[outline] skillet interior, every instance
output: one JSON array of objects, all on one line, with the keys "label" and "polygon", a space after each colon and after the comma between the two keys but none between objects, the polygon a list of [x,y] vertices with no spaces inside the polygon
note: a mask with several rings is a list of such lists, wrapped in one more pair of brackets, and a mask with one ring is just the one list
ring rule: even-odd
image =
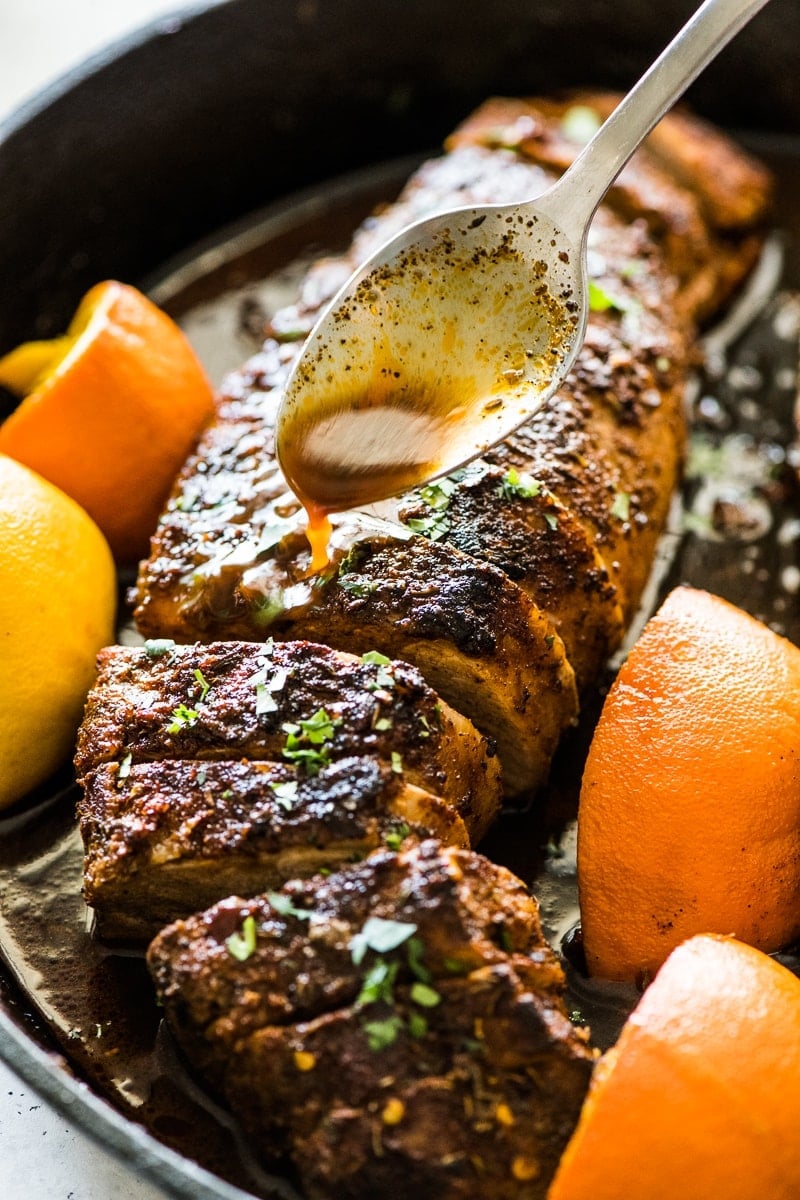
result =
[{"label": "skillet interior", "polygon": [[[343,170],[435,146],[451,126],[487,93],[539,91],[580,83],[627,86],[694,5],[670,0],[655,11],[636,4],[635,30],[620,38],[618,7],[601,3],[497,3],[487,32],[485,3],[357,3],[353,0],[233,0],[200,12],[172,31],[129,42],[88,74],[71,81],[8,123],[0,150],[0,268],[7,283],[0,300],[0,351],[29,335],[55,332],[65,321],[87,285],[108,275],[138,281],[198,238],[298,187],[341,174]],[[695,107],[730,125],[786,131],[800,112],[800,77],[789,53],[799,40],[800,12],[787,0],[776,0],[693,91]],[[6,981],[0,994],[12,1063],[38,1088],[103,1136],[174,1191],[195,1197],[228,1193],[152,1145],[141,1132],[75,1092],[64,1072],[50,1070],[12,1022],[21,1022],[36,1043],[50,1047],[46,1027],[24,1022],[25,999]],[[68,819],[69,798],[56,811],[55,822]],[[511,863],[532,879],[536,863]],[[558,795],[554,792],[552,820],[558,823]]]}]

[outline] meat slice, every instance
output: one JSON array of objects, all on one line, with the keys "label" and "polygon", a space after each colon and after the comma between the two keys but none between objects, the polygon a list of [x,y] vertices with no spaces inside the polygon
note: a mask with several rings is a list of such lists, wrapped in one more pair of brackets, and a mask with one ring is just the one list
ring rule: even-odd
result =
[{"label": "meat slice", "polygon": [[329,878],[288,884],[278,893],[248,901],[234,898],[162,932],[149,949],[148,962],[171,1026],[183,1048],[240,1119],[257,1150],[264,1155],[289,1152],[309,1197],[373,1198],[402,1193],[422,1198],[480,1197],[530,1200],[543,1196],[581,1107],[593,1060],[584,1032],[573,1028],[562,1005],[563,977],[555,957],[542,938],[536,905],[515,877],[478,855],[427,842],[400,853],[382,852]]},{"label": "meat slice", "polygon": [[445,801],[407,782],[405,776],[373,757],[343,758],[309,777],[288,763],[207,760],[147,762],[134,764],[104,763],[88,773],[79,807],[80,827],[85,846],[84,897],[95,913],[98,933],[107,941],[137,942],[153,937],[163,926],[232,894],[247,896],[359,860],[381,846],[433,835],[446,844],[467,847],[470,842],[462,819]]},{"label": "meat slice", "polygon": [[383,760],[412,784],[441,797],[463,821],[473,842],[481,837],[496,814],[500,799],[498,765],[488,744],[465,719],[445,705],[414,668],[369,652],[360,659],[308,642],[254,644],[233,642],[196,646],[160,643],[143,649],[113,646],[100,653],[98,677],[87,701],[86,714],[79,733],[75,764],[81,782],[102,764],[245,759],[294,763],[311,775],[331,761],[367,754]]}]

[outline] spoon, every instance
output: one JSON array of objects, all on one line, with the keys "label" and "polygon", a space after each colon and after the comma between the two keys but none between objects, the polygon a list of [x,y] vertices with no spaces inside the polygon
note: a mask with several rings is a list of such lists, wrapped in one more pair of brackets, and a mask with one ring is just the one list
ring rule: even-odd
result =
[{"label": "spoon", "polygon": [[588,312],[586,254],[588,227],[602,198],[637,147],[700,72],[767,0],[706,0],[597,132],[557,183],[536,198],[523,203],[458,208],[412,224],[382,246],[351,276],[320,317],[291,373],[277,417],[277,454],[286,478],[308,511],[314,570],[324,564],[329,526],[326,515],[381,500],[461,467],[527,420],[560,385],[575,359],[584,338]]}]

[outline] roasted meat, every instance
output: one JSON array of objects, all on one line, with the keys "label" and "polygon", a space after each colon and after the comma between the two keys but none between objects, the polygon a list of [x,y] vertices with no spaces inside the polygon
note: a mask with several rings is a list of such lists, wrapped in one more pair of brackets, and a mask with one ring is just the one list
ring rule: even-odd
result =
[{"label": "roasted meat", "polygon": [[[679,470],[683,438],[682,399],[696,323],[725,299],[752,262],[768,194],[767,175],[719,134],[685,116],[672,118],[626,170],[595,223],[589,244],[593,307],[585,346],[566,384],[543,410],[478,464],[366,515],[347,514],[337,521],[330,568],[311,581],[303,518],[276,465],[271,427],[286,372],[321,305],[374,245],[413,219],[450,205],[519,199],[540,192],[579,150],[570,113],[607,110],[608,96],[581,96],[566,102],[492,100],[452,136],[447,156],[421,167],[396,203],[363,226],[348,255],[313,267],[297,304],[275,316],[264,350],[224,385],[220,414],[177,483],[138,579],[136,618],[144,633],[183,640],[306,636],[358,654],[368,645],[415,664],[444,697],[497,742],[509,793],[535,787],[543,780],[560,732],[576,715],[576,686],[586,686],[620,639],[641,594]],[[709,180],[698,165],[701,153],[710,163]]]},{"label": "roasted meat", "polygon": [[85,894],[106,937],[151,936],[160,925],[233,892],[248,894],[367,854],[400,831],[466,846],[481,839],[500,804],[499,767],[491,748],[466,720],[443,704],[412,667],[367,652],[362,660],[305,642],[265,644],[237,643],[185,646],[163,643],[143,649],[113,647],[101,652],[99,672],[79,735],[76,768],[84,789],[78,811],[86,850]]},{"label": "roasted meat", "polygon": [[309,1197],[372,1200],[398,1194],[440,1200],[481,1197],[526,1200],[542,1197],[576,1120],[588,1082],[593,1058],[583,1033],[572,1026],[563,1007],[561,969],[541,935],[536,904],[515,877],[476,854],[427,842],[400,853],[382,852],[327,879],[287,884],[280,892],[246,901],[236,897],[162,932],[149,949],[149,965],[172,1028],[189,1057],[238,1116],[257,1149],[264,1155],[288,1150]]},{"label": "roasted meat", "polygon": [[404,775],[374,757],[341,758],[311,777],[289,764],[250,761],[182,760],[130,764],[122,771],[119,763],[102,764],[88,773],[80,806],[80,826],[85,845],[84,897],[96,914],[98,933],[107,941],[141,942],[154,936],[165,925],[231,894],[250,895],[279,886],[288,879],[303,878],[360,860],[382,845],[400,845],[409,837],[435,836],[444,843],[467,848],[469,840],[464,822],[451,805],[407,781]]}]

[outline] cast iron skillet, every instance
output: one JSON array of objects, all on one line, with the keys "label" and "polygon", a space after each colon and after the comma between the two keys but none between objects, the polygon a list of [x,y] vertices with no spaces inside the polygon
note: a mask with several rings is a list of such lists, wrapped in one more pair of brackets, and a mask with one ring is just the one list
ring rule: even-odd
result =
[{"label": "cast iron skillet", "polygon": [[[67,77],[0,125],[0,353],[32,336],[47,336],[63,329],[84,290],[101,278],[141,281],[201,238],[289,193],[362,166],[429,150],[487,94],[539,93],[582,84],[626,89],[696,5],[694,0],[527,0],[224,0],[191,7],[127,39]],[[16,1071],[75,1122],[173,1194],[199,1200],[244,1198],[241,1192],[164,1147],[76,1081],[0,979],[0,1052]],[[797,130],[800,119],[800,6],[793,0],[774,0],[696,85],[690,98],[696,110],[729,127],[781,134]]]}]

